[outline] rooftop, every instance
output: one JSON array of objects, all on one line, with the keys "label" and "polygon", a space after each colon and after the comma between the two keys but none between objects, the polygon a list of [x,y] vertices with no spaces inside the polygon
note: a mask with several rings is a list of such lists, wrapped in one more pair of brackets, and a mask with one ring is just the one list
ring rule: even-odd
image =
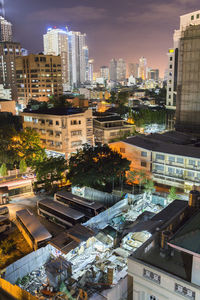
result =
[{"label": "rooftop", "polygon": [[61,116],[70,115],[83,113],[83,110],[79,108],[67,108],[63,107],[53,108],[48,108],[40,107],[39,109],[35,110],[28,109],[24,109],[23,114],[37,114],[54,115],[59,115]]},{"label": "rooftop", "polygon": [[200,158],[200,149],[199,151],[200,140],[192,138],[191,136],[173,131],[174,132],[167,132],[163,134],[153,133],[155,134],[145,135],[138,135],[133,137],[127,138],[124,142],[147,150],[156,152],[172,154],[182,156],[192,157],[196,158]]}]

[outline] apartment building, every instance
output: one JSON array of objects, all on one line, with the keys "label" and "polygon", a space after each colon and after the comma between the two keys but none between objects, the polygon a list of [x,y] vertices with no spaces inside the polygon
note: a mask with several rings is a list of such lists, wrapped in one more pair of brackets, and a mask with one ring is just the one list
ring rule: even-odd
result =
[{"label": "apartment building", "polygon": [[27,56],[16,57],[16,79],[17,85],[18,99],[19,103],[26,105],[31,98],[38,101],[48,101],[49,97],[53,95],[58,96],[62,95],[63,91],[62,86],[61,58],[60,56],[45,55],[41,54],[35,55],[36,54],[31,54]]},{"label": "apartment building", "polygon": [[113,140],[123,138],[124,136],[128,136],[131,135],[134,129],[134,126],[127,123],[119,116],[118,115],[114,115],[98,114],[97,112],[97,115],[94,119],[94,131],[95,141],[96,143],[107,144]]},{"label": "apartment building", "polygon": [[192,300],[196,300],[200,299],[200,274],[199,267],[200,265],[199,236],[200,214],[200,193],[193,190],[190,194],[189,206],[188,201],[176,200],[167,207],[144,224],[143,229],[151,232],[152,236],[137,250],[128,258],[128,273],[130,278],[132,278],[133,288],[132,300],[181,300],[185,299]]},{"label": "apartment building", "polygon": [[57,156],[58,155],[62,155],[67,158],[84,144],[87,143],[93,145],[94,142],[93,131],[92,110],[83,110],[75,108],[65,109],[58,109],[52,108],[47,110],[39,110],[33,111],[25,110],[21,114],[23,118],[23,124],[24,128],[31,128],[35,130],[39,133],[42,144],[49,154]]},{"label": "apartment building", "polygon": [[200,143],[199,139],[193,139],[189,136],[185,134],[176,132],[169,132],[162,134],[153,134],[146,136],[145,135],[130,137],[123,141],[111,143],[108,145],[113,149],[121,153],[123,157],[125,157],[131,161],[131,168],[137,171],[143,170],[149,177],[151,177],[158,186],[165,186],[169,187],[173,186],[185,191],[186,192],[190,191],[194,185],[200,185],[200,153],[199,149]]}]

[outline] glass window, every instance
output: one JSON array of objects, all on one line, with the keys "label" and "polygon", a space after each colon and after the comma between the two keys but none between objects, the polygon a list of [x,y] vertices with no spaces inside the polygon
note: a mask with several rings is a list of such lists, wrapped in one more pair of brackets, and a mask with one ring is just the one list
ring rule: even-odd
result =
[{"label": "glass window", "polygon": [[192,177],[190,178],[194,177],[194,172],[188,171],[187,173],[188,177]]},{"label": "glass window", "polygon": [[189,165],[190,165],[194,166],[195,164],[195,160],[193,160],[189,159]]},{"label": "glass window", "polygon": [[192,15],[191,18],[191,20],[194,20],[194,15]]},{"label": "glass window", "polygon": [[196,16],[196,17],[198,20],[200,15],[198,13]]},{"label": "glass window", "polygon": [[173,156],[169,156],[169,158],[168,158],[170,162],[175,162],[175,157]]},{"label": "glass window", "polygon": [[156,170],[160,171],[164,171],[164,166],[162,165],[155,165],[155,170],[158,171]]},{"label": "glass window", "polygon": [[156,154],[156,160],[164,160],[164,155],[158,154]]},{"label": "glass window", "polygon": [[147,157],[147,152],[143,151],[141,153],[142,158],[143,157]]},{"label": "glass window", "polygon": [[147,163],[143,161],[141,161],[141,165],[142,167],[146,167],[147,165]]},{"label": "glass window", "polygon": [[183,170],[181,169],[176,169],[176,174],[181,175],[183,175]]},{"label": "glass window", "polygon": [[169,173],[174,174],[175,170],[174,168],[169,167],[168,170]]},{"label": "glass window", "polygon": [[182,157],[177,157],[177,163],[182,164],[183,164],[184,161]]}]

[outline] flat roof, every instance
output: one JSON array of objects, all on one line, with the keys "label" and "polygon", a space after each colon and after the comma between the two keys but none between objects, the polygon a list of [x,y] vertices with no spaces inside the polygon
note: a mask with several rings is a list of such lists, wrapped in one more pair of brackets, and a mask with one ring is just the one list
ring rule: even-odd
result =
[{"label": "flat roof", "polygon": [[125,143],[144,149],[151,151],[162,153],[165,153],[174,155],[192,157],[196,158],[200,158],[200,147],[198,147],[200,142],[196,138],[196,141],[191,137],[184,134],[179,133],[175,132],[169,132],[167,133],[161,134],[139,135],[128,138],[123,141]]},{"label": "flat roof", "polygon": [[94,209],[98,209],[103,207],[104,206],[100,203],[95,201],[89,200],[79,196],[73,194],[63,189],[63,190],[57,192],[56,195],[60,196],[61,197],[65,197],[67,199],[72,200],[77,203],[83,204]]},{"label": "flat roof", "polygon": [[42,240],[50,239],[52,236],[47,230],[39,221],[35,215],[30,211],[28,209],[24,209],[16,212],[16,216],[19,217],[22,222],[27,228],[30,232],[31,234],[37,242],[44,241]]},{"label": "flat roof", "polygon": [[109,116],[105,117],[99,117],[101,118],[98,117],[93,120],[97,120],[99,122],[108,122],[121,121],[125,121],[119,116]]},{"label": "flat roof", "polygon": [[64,215],[72,218],[76,220],[83,218],[85,215],[85,214],[65,205],[49,199],[46,199],[38,201],[39,205],[40,203],[46,205],[50,208]]},{"label": "flat roof", "polygon": [[198,212],[198,213],[190,218],[175,234],[169,242],[169,245],[177,249],[190,254],[200,256],[200,212]]},{"label": "flat roof", "polygon": [[41,115],[39,114],[46,115],[56,115],[63,116],[68,115],[79,114],[85,112],[81,109],[77,108],[64,108],[66,107],[60,108],[49,108],[45,109],[41,107],[40,108],[36,110],[26,109],[24,109],[23,113],[22,111],[22,115],[30,114],[34,114]]}]

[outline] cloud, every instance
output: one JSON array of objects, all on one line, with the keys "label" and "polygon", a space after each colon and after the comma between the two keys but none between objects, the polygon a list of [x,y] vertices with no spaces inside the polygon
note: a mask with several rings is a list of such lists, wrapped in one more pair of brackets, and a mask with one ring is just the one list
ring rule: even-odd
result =
[{"label": "cloud", "polygon": [[118,22],[125,23],[139,23],[148,24],[150,23],[156,25],[154,26],[158,26],[159,25],[155,22],[162,22],[166,23],[166,22],[170,23],[170,20],[175,19],[182,14],[184,14],[190,12],[190,7],[192,7],[196,2],[197,4],[197,0],[176,0],[172,2],[162,3],[158,3],[154,2],[153,4],[147,4],[145,8],[145,9],[140,12],[133,12],[135,11],[130,12],[126,15],[118,17]]},{"label": "cloud", "polygon": [[76,22],[78,21],[79,23],[84,22],[88,22],[101,20],[106,18],[106,10],[102,8],[96,8],[89,6],[75,6],[77,7],[63,8],[52,8],[35,12],[28,16],[28,19],[32,21],[37,21],[58,22],[66,22],[64,23]]}]

